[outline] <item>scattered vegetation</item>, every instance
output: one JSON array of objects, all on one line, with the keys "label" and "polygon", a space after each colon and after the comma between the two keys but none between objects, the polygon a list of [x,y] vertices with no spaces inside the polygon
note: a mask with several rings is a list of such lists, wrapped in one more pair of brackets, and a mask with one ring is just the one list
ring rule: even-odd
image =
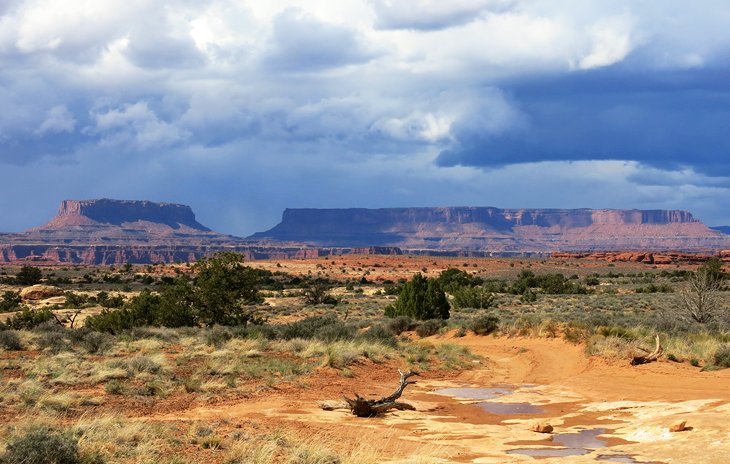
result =
[{"label": "scattered vegetation", "polygon": [[387,317],[406,316],[419,320],[438,319],[448,319],[450,314],[450,306],[445,293],[437,279],[432,279],[424,278],[420,273],[416,273],[410,281],[404,285],[400,293],[396,302],[386,308],[385,313]]},{"label": "scattered vegetation", "polygon": [[[193,265],[53,269],[41,271],[39,281],[63,286],[64,296],[46,305],[21,302],[17,277],[22,268],[3,271],[0,307],[4,323],[0,323],[0,358],[3,362],[0,389],[0,414],[11,419],[0,426],[0,462],[208,462],[379,462],[357,453],[337,453],[273,435],[271,430],[240,424],[152,424],[100,414],[118,410],[168,412],[195,404],[215,405],[289,389],[305,388],[325,371],[339,379],[359,378],[365,365],[379,364],[417,369],[467,369],[475,359],[461,346],[444,344],[442,337],[496,334],[563,338],[571,343],[584,343],[589,354],[625,359],[653,345],[653,337],[659,332],[667,359],[709,369],[730,367],[730,322],[723,266],[711,261],[695,271],[684,269],[625,269],[620,266],[598,272],[575,268],[560,275],[535,260],[516,261],[504,272],[490,274],[465,263],[439,273],[429,260],[423,274],[383,281],[372,265],[359,264],[339,281],[323,266],[295,276],[272,266],[273,272],[247,267],[238,255],[222,254]],[[58,461],[46,461],[40,439],[60,450]],[[30,443],[41,458],[17,461]],[[713,283],[705,293],[692,286],[700,277]],[[67,314],[82,314],[72,329]]]}]

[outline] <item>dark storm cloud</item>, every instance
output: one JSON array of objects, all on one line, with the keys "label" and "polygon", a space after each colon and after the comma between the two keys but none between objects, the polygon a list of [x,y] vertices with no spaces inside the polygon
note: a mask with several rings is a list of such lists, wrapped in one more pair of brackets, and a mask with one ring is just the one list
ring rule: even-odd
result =
[{"label": "dark storm cloud", "polygon": [[688,166],[708,175],[730,175],[730,82],[725,69],[719,69],[646,73],[622,69],[609,69],[571,74],[566,76],[541,77],[504,85],[524,117],[525,124],[494,134],[485,133],[472,126],[464,127],[457,123],[453,130],[457,144],[442,151],[436,161],[442,166],[469,166],[490,167],[541,161],[612,160],[631,160],[668,170]]},{"label": "dark storm cloud", "polygon": [[[264,2],[228,0],[77,0],[16,0],[0,3],[0,216],[0,230],[16,230],[43,222],[61,198],[117,197],[189,202],[208,226],[242,236],[275,223],[284,207],[391,206],[465,204],[523,207],[663,207],[692,209],[718,223],[730,223],[722,208],[730,199],[728,159],[728,53],[727,1],[711,0],[689,10],[678,0],[653,4],[628,0],[456,0],[447,2],[430,0],[315,0]],[[44,187],[27,193],[25,209],[17,207],[17,192],[27,187],[28,179]]]}]

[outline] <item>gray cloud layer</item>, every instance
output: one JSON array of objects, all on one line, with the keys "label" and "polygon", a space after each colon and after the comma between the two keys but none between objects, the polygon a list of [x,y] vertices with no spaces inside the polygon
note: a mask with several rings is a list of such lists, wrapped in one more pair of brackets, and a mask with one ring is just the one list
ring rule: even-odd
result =
[{"label": "gray cloud layer", "polygon": [[[718,206],[728,201],[728,93],[729,8],[724,1],[708,1],[690,11],[677,0],[652,4],[629,1],[459,0],[454,2],[369,0],[240,2],[231,0],[190,1],[104,0],[20,0],[0,3],[0,167],[7,177],[0,189],[1,230],[17,230],[43,221],[45,210],[19,211],[17,193],[30,178],[44,186],[22,200],[30,208],[47,208],[63,197],[110,196],[188,202],[206,214],[209,226],[242,235],[271,225],[286,206],[391,206],[453,204],[516,206],[674,207],[692,209],[710,222],[730,222],[730,216]],[[615,187],[623,193],[607,195]]]}]

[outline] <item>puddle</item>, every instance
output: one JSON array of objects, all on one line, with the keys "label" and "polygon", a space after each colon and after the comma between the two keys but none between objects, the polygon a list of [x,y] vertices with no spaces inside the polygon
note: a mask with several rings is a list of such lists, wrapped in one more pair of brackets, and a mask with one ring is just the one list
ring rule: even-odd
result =
[{"label": "puddle", "polygon": [[560,444],[568,448],[578,448],[595,449],[605,447],[607,443],[606,440],[598,439],[597,436],[606,433],[606,429],[600,428],[592,429],[583,430],[577,433],[561,433],[552,435],[552,441]]},{"label": "puddle", "polygon": [[503,415],[520,414],[541,414],[545,412],[544,408],[528,403],[500,403],[482,402],[477,405],[482,409],[493,414]]},{"label": "puddle", "polygon": [[[534,457],[555,457],[576,456],[588,454],[592,452],[597,448],[601,448],[607,445],[607,441],[596,438],[601,434],[606,433],[606,429],[600,428],[583,430],[576,433],[567,433],[555,434],[551,436],[553,442],[564,446],[559,448],[525,448],[508,450],[506,454],[519,454]],[[620,462],[637,463],[630,456],[620,455],[601,455],[598,460],[610,462]],[[627,458],[632,460],[619,460],[623,458]]]},{"label": "puddle", "polygon": [[513,389],[501,387],[497,387],[495,388],[446,388],[433,391],[437,394],[472,400],[488,400],[513,393]]},{"label": "puddle", "polygon": [[521,449],[508,450],[506,454],[517,454],[535,457],[557,457],[578,456],[587,454],[591,452],[591,450],[582,449],[560,448],[546,448],[534,449],[525,448]]}]

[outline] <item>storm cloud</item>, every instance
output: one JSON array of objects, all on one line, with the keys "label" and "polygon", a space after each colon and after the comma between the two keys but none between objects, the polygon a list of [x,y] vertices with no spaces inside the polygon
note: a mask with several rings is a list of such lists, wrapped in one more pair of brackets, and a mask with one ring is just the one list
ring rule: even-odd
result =
[{"label": "storm cloud", "polygon": [[511,207],[687,208],[711,224],[730,223],[730,215],[723,207],[730,198],[729,120],[730,5],[717,0],[688,8],[685,2],[515,0],[403,1],[374,0],[241,2],[232,0],[78,0],[13,0],[0,5],[0,231],[14,231],[40,224],[63,198],[139,198],[190,203],[207,226],[241,236],[273,225],[285,207],[488,205]]}]

